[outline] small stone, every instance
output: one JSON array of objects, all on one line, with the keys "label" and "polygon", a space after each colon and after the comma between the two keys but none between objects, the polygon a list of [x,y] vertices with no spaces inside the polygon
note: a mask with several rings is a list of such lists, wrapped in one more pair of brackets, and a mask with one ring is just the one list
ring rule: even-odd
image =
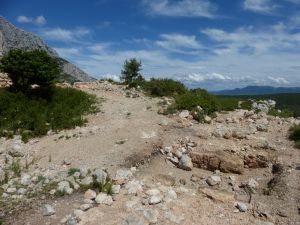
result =
[{"label": "small stone", "polygon": [[254,179],[253,178],[249,179],[249,181],[247,182],[247,186],[251,187],[252,188],[257,188],[259,185],[257,181]]},{"label": "small stone", "polygon": [[158,223],[157,222],[159,214],[159,212],[155,209],[156,210],[149,209],[145,209],[143,213],[145,218],[152,224]]},{"label": "small stone", "polygon": [[68,181],[62,181],[58,183],[58,187],[57,190],[64,193],[68,191],[67,190],[71,189],[70,188],[70,185]]},{"label": "small stone", "polygon": [[207,123],[211,123],[212,120],[211,117],[210,117],[206,115],[204,118],[204,122]]},{"label": "small stone", "polygon": [[154,195],[149,198],[149,203],[150,205],[154,205],[160,203],[162,201],[162,197],[159,195]]},{"label": "small stone", "polygon": [[182,178],[179,180],[179,182],[180,184],[185,185],[186,185],[186,179]]},{"label": "small stone", "polygon": [[274,223],[270,222],[262,221],[256,220],[255,223],[255,225],[274,225]]},{"label": "small stone", "polygon": [[189,115],[190,114],[188,110],[183,110],[179,115],[179,117],[183,119],[188,117]]},{"label": "small stone", "polygon": [[20,145],[19,144],[15,144],[9,149],[8,154],[11,155],[13,157],[23,157],[24,155],[24,153],[20,150],[22,149]]},{"label": "small stone", "polygon": [[25,186],[28,186],[31,182],[31,176],[29,174],[26,174],[22,175],[20,183]]},{"label": "small stone", "polygon": [[177,199],[177,195],[175,191],[171,189],[167,191],[164,196],[164,201],[167,202],[171,202],[173,200]]},{"label": "small stone", "polygon": [[213,175],[214,176],[209,176],[206,180],[207,184],[211,186],[214,186],[220,183],[221,182],[221,178],[219,176]]},{"label": "small stone", "polygon": [[179,168],[184,170],[191,171],[193,167],[193,164],[191,159],[188,155],[184,154],[183,153],[182,157],[181,157],[179,162],[178,165]]},{"label": "small stone", "polygon": [[94,200],[96,198],[97,194],[94,190],[89,189],[85,192],[84,197],[85,199]]},{"label": "small stone", "polygon": [[247,205],[241,202],[238,202],[236,205],[237,209],[238,208],[240,212],[246,212],[248,209]]},{"label": "small stone", "polygon": [[89,177],[84,177],[86,178],[82,179],[80,183],[82,184],[80,185],[88,186],[92,184],[93,182],[93,178],[91,176],[87,176]]},{"label": "small stone", "polygon": [[80,208],[82,211],[86,211],[93,207],[93,205],[91,204],[84,204],[80,206]]},{"label": "small stone", "polygon": [[119,194],[121,186],[119,185],[112,185],[112,190],[113,194]]},{"label": "small stone", "polygon": [[16,193],[17,189],[13,187],[11,188],[7,188],[6,192],[10,194],[15,193]]},{"label": "small stone", "polygon": [[119,140],[115,142],[117,145],[121,145],[127,142],[129,140],[127,139],[123,139]]},{"label": "small stone", "polygon": [[120,169],[118,170],[117,170],[115,178],[113,179],[113,183],[115,184],[119,184],[119,185],[123,184],[128,180],[133,177],[133,175],[131,171],[130,170],[126,170]]},{"label": "small stone", "polygon": [[71,161],[67,159],[64,159],[62,163],[62,165],[71,165]]},{"label": "small stone", "polygon": [[55,214],[56,212],[52,206],[48,204],[47,204],[43,206],[42,211],[43,216],[50,216]]},{"label": "small stone", "polygon": [[138,194],[136,193],[141,192],[143,191],[142,184],[141,185],[140,181],[134,180],[130,181],[125,185],[125,188],[128,190],[128,194]]},{"label": "small stone", "polygon": [[160,195],[160,191],[157,189],[151,189],[147,191],[146,190],[146,194],[149,196]]},{"label": "small stone", "polygon": [[25,188],[19,188],[17,192],[19,195],[25,195],[27,191]]},{"label": "small stone", "polygon": [[110,196],[105,193],[102,193],[98,194],[95,200],[98,204],[112,205],[113,204],[113,200],[111,196]]},{"label": "small stone", "polygon": [[141,218],[136,216],[137,215],[128,215],[123,222],[122,225],[146,225],[146,223],[144,223],[144,222]]}]

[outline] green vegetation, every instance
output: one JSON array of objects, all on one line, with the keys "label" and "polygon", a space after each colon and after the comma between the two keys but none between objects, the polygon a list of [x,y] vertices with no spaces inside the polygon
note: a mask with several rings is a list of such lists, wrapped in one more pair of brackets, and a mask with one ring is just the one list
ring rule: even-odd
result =
[{"label": "green vegetation", "polygon": [[298,126],[294,126],[289,129],[289,139],[295,141],[295,147],[300,149],[300,125],[296,125]]},{"label": "green vegetation", "polygon": [[69,88],[60,88],[56,87],[52,89],[52,96],[48,99],[40,98],[39,95],[34,95],[28,96],[22,93],[16,93],[10,92],[4,89],[0,91],[0,136],[10,137],[14,134],[21,134],[24,141],[26,141],[32,137],[45,135],[50,129],[56,131],[63,129],[72,128],[83,125],[86,121],[83,117],[86,113],[92,113],[97,111],[96,105],[96,97],[88,94],[84,92]]},{"label": "green vegetation", "polygon": [[157,97],[170,96],[176,96],[181,95],[187,92],[187,88],[181,82],[170,79],[154,79],[153,77],[150,81],[142,80],[138,82],[136,82],[145,92],[151,96]]},{"label": "green vegetation", "polygon": [[128,60],[125,60],[123,67],[123,69],[121,72],[121,76],[120,78],[122,82],[123,80],[125,84],[129,84],[129,85],[136,80],[142,79],[140,72],[142,70],[141,65],[142,67],[141,61],[139,61],[135,58],[132,58]]},{"label": "green vegetation", "polygon": [[73,175],[77,172],[80,172],[80,169],[76,168],[70,168],[68,171],[68,176],[72,176]]},{"label": "green vegetation", "polygon": [[210,94],[205,90],[201,89],[194,89],[196,90],[191,90],[184,94],[175,97],[175,103],[176,109],[180,110],[184,110],[184,109],[192,111],[197,109],[199,105],[202,109],[204,113],[209,115],[218,110],[217,104],[215,96],[214,96]]},{"label": "green vegetation", "polygon": [[59,63],[56,59],[49,56],[45,51],[35,50],[31,51],[27,51],[16,49],[8,52],[8,54],[3,57],[0,62],[0,68],[2,72],[8,73],[9,78],[12,80],[13,84],[11,88],[13,90],[16,92],[20,92],[26,93],[31,90],[31,86],[35,84],[40,86],[42,88],[46,88],[50,86],[58,76],[61,72],[61,69]]}]

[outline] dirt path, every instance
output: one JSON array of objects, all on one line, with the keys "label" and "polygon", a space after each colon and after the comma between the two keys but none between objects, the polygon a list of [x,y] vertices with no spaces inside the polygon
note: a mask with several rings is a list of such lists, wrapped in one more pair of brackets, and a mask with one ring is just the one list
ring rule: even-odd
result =
[{"label": "dirt path", "polygon": [[[65,138],[59,139],[64,133],[62,132],[41,138],[38,143],[31,145],[31,148],[35,150],[38,158],[43,158],[39,161],[39,165],[45,168],[51,165],[60,165],[64,159],[71,162],[72,167],[106,167],[113,170],[125,164],[130,164],[130,156],[134,155],[137,160],[151,153],[153,144],[165,139],[167,132],[164,132],[163,128],[160,123],[168,123],[168,119],[164,116],[157,114],[157,99],[152,99],[143,97],[133,98],[125,97],[121,88],[114,86],[107,92],[105,87],[101,87],[96,90],[88,91],[99,97],[104,99],[100,108],[102,112],[88,117],[88,123],[86,127],[87,132],[90,130],[97,130],[92,134],[84,135],[79,138],[71,136],[77,131],[66,131],[67,135],[71,137],[66,140]],[[49,164],[49,156],[51,156],[51,161]]]}]

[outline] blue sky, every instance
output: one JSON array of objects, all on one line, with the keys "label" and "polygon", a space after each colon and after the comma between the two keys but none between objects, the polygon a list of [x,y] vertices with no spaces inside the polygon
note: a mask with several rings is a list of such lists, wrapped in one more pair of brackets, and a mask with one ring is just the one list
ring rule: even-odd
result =
[{"label": "blue sky", "polygon": [[300,86],[300,0],[146,0],[45,0],[1,0],[0,14],[18,27],[36,34],[42,38],[63,57],[72,62],[96,78],[118,78],[125,59],[135,57],[142,61],[143,69],[142,73],[146,77],[169,77],[183,81],[191,87],[202,87],[211,90],[216,90],[255,85],[290,86]]}]

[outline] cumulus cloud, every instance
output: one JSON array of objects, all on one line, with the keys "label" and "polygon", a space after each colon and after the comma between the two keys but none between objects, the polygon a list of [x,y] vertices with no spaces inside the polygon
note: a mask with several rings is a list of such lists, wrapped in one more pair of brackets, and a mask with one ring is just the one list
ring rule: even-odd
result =
[{"label": "cumulus cloud", "polygon": [[290,23],[278,23],[273,26],[265,27],[260,29],[252,27],[240,27],[234,31],[230,32],[224,30],[211,28],[202,30],[201,32],[214,41],[218,43],[222,43],[222,47],[219,47],[214,50],[216,54],[220,55],[231,54],[234,52],[238,52],[242,54],[256,54],[274,51],[289,51],[300,48],[300,32],[294,29],[297,23],[288,22]]},{"label": "cumulus cloud", "polygon": [[268,79],[274,83],[278,85],[287,85],[291,83],[284,78],[282,77],[276,77],[268,76]]},{"label": "cumulus cloud", "polygon": [[77,28],[73,30],[71,30],[60,28],[54,28],[52,29],[46,29],[41,31],[41,35],[46,39],[50,40],[63,41],[67,41],[76,42],[83,38],[84,37],[90,34],[91,32],[89,29],[85,28]]},{"label": "cumulus cloud", "polygon": [[232,78],[228,76],[217,73],[211,73],[207,74],[191,74],[186,77],[188,78],[184,78],[188,81],[192,81],[200,83],[210,81],[223,81],[232,80]]},{"label": "cumulus cloud", "polygon": [[36,17],[36,18],[29,17],[22,15],[17,17],[17,21],[20,23],[28,23],[38,25],[40,26],[46,24],[46,21],[45,17],[41,15]]},{"label": "cumulus cloud", "polygon": [[154,15],[166,16],[175,17],[197,17],[214,18],[216,17],[216,13],[217,7],[208,0],[181,0],[177,1],[167,0],[143,0],[143,3],[149,14]]},{"label": "cumulus cloud", "polygon": [[[196,36],[192,35],[193,36],[189,36],[181,34],[163,34],[159,36],[163,39],[162,40],[156,41],[156,44],[161,47],[171,51],[184,53],[183,49],[184,50],[197,49],[201,48],[201,44],[196,40]],[[188,52],[189,51],[185,52],[188,53]]]},{"label": "cumulus cloud", "polygon": [[267,14],[275,12],[275,10],[279,7],[272,1],[274,0],[246,0],[243,2],[243,6],[244,10],[252,11],[253,12]]}]

